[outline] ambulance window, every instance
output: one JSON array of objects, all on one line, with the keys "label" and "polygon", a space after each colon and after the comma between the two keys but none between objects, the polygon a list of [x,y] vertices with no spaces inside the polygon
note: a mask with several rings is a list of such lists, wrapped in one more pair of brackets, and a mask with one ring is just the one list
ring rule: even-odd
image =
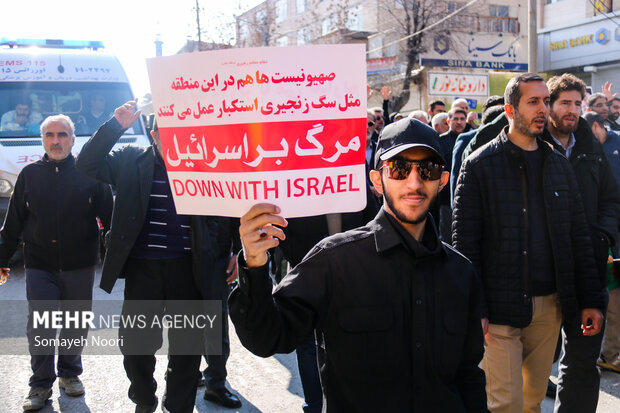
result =
[{"label": "ambulance window", "polygon": [[[91,135],[112,116],[115,108],[133,98],[127,83],[77,82],[0,82],[0,115],[3,119],[0,128],[0,137],[13,137],[40,136],[39,127],[42,120],[51,115],[60,114],[65,114],[73,120],[76,130],[76,135]],[[142,124],[138,121],[124,133],[129,134],[145,134]],[[20,102],[28,107],[20,106],[21,117],[16,115],[17,106]],[[25,121],[24,110],[28,113]]]}]

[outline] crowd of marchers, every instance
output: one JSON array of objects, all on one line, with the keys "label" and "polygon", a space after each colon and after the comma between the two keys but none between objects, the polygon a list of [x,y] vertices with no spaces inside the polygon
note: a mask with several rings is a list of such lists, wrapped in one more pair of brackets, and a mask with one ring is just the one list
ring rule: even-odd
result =
[{"label": "crowd of marchers", "polygon": [[[125,278],[123,315],[138,311],[153,319],[174,310],[171,303],[187,300],[222,300],[221,342],[211,343],[203,330],[169,334],[170,347],[163,400],[156,398],[155,353],[162,344],[162,328],[139,332],[121,328],[123,363],[129,382],[128,394],[138,412],[154,412],[160,403],[163,412],[193,412],[198,387],[205,386],[204,398],[228,408],[240,408],[241,400],[226,387],[226,361],[229,354],[228,313],[242,344],[259,357],[296,351],[305,402],[303,412],[539,412],[545,395],[555,397],[555,412],[595,413],[598,401],[600,368],[620,374],[620,269],[615,267],[620,217],[620,99],[607,82],[601,92],[587,96],[585,83],[569,73],[546,80],[532,72],[513,76],[502,96],[489,96],[479,117],[464,99],[431,102],[428,111],[416,110],[406,116],[390,111],[391,91],[381,88],[382,107],[368,108],[366,159],[367,204],[364,211],[285,219],[277,205],[257,203],[239,219],[176,214],[156,121],[151,127],[152,146],[113,148],[125,130],[141,117],[134,100],[124,104],[95,132],[76,159],[71,153],[76,127],[68,116],[56,115],[39,121],[45,156],[20,172],[0,235],[0,276],[8,277],[10,257],[23,242],[29,318],[27,328],[32,372],[23,410],[39,410],[49,403],[55,379],[67,396],[83,396],[81,348],[35,348],[35,337],[72,339],[88,335],[88,328],[46,329],[32,326],[33,313],[54,302],[58,310],[90,310],[100,238],[105,247],[100,288],[110,293],[118,278]],[[200,343],[201,352],[181,355],[173,351],[188,340]],[[553,363],[559,359],[558,387],[549,380]],[[140,343],[141,355],[127,350]],[[137,309],[129,304],[137,300],[146,304]],[[199,370],[203,355],[209,367]]]}]

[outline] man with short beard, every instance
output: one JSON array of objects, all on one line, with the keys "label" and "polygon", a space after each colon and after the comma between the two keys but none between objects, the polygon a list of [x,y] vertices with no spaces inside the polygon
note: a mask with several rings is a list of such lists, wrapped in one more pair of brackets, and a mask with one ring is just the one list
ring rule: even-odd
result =
[{"label": "man with short beard", "polygon": [[544,130],[549,109],[549,93],[543,78],[528,72],[510,80],[505,91],[505,113],[510,123],[499,135],[467,158],[462,165],[454,201],[453,246],[471,260],[482,280],[485,302],[482,319],[486,349],[481,365],[487,377],[488,408],[494,413],[540,412],[540,404],[544,398],[562,318],[572,320],[580,316],[582,334],[592,337],[600,332],[603,318],[601,310],[606,304],[595,268],[594,254],[577,182],[569,162],[539,137]]},{"label": "man with short beard", "polygon": [[[611,167],[600,142],[595,138],[590,127],[586,121],[580,118],[581,103],[585,95],[585,83],[573,75],[566,73],[548,80],[547,85],[550,95],[550,110],[547,128],[543,133],[542,138],[567,157],[575,173],[590,231],[596,266],[602,294],[606,294],[606,268],[609,247],[614,244],[620,213],[620,194]],[[564,352],[559,364],[559,378],[555,406],[555,413],[574,411],[595,413],[599,394],[599,375],[596,365],[600,350],[603,334],[592,336],[584,336],[581,331],[579,317],[563,320],[562,333]]]},{"label": "man with short beard", "polygon": [[618,124],[619,119],[620,115],[620,97],[614,96],[607,102],[608,108],[608,124],[611,129],[615,131],[620,131],[620,124]]},{"label": "man with short beard", "polygon": [[479,310],[481,289],[470,263],[458,252],[440,241],[428,209],[448,180],[436,132],[425,124],[410,118],[386,126],[379,137],[371,181],[384,199],[384,206],[374,219],[365,226],[329,237],[319,242],[293,270],[282,280],[273,293],[268,271],[267,251],[286,238],[283,229],[288,224],[274,204],[256,204],[242,218],[239,230],[244,252],[238,256],[239,286],[229,298],[232,321],[243,345],[255,354],[264,357],[277,353],[288,353],[316,329],[319,342],[319,359],[325,405],[324,412],[486,412],[484,376],[478,365],[483,349]]}]

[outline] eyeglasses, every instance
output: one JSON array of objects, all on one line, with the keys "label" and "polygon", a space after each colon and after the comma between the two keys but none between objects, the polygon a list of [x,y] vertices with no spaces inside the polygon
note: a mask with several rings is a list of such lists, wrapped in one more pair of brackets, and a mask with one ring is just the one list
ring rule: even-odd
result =
[{"label": "eyeglasses", "polygon": [[381,168],[387,167],[388,175],[391,179],[398,180],[402,180],[407,179],[413,168],[415,166],[420,178],[425,181],[431,181],[440,179],[443,171],[443,165],[432,161],[412,161],[400,159],[395,159],[386,162]]}]

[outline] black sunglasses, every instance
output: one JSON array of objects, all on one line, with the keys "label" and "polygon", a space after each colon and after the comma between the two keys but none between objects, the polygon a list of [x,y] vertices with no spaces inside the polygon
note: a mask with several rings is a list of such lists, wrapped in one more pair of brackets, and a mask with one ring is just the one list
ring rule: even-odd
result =
[{"label": "black sunglasses", "polygon": [[435,162],[426,160],[416,161],[412,161],[401,159],[395,159],[386,162],[382,167],[387,167],[388,176],[392,179],[397,180],[402,180],[407,179],[413,168],[415,166],[420,178],[425,181],[431,181],[440,179],[443,171],[443,165]]}]

